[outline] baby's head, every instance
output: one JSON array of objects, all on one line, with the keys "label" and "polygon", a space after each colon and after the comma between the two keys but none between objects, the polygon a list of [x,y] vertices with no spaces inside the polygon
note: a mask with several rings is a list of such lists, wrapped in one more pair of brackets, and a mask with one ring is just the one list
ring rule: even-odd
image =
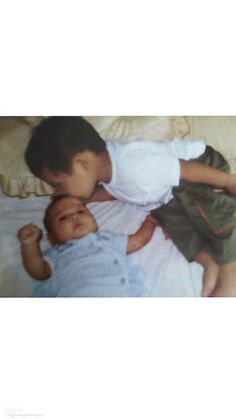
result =
[{"label": "baby's head", "polygon": [[98,182],[100,181],[99,176],[103,160],[102,156],[106,153],[106,144],[91,124],[81,117],[73,116],[64,116],[59,117],[50,117],[46,118],[33,130],[32,135],[25,153],[25,159],[28,166],[32,173],[36,176],[51,184],[56,193],[77,196],[82,199],[88,199],[92,194]]},{"label": "baby's head", "polygon": [[81,238],[92,232],[96,232],[98,228],[96,221],[93,216],[81,200],[75,197],[67,196],[58,196],[50,203],[45,212],[44,221],[44,225],[48,233],[48,239],[52,245],[61,244],[69,240]]}]

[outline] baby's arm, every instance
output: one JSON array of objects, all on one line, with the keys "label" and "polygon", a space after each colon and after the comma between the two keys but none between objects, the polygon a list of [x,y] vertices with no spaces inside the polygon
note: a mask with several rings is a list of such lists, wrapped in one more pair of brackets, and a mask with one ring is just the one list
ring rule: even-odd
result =
[{"label": "baby's arm", "polygon": [[23,264],[26,270],[29,274],[31,276],[35,279],[42,280],[49,278],[51,275],[51,270],[49,265],[43,258],[39,244],[41,234],[40,230],[37,226],[32,224],[29,224],[22,227],[18,232],[18,238],[21,244],[21,252]]},{"label": "baby's arm", "polygon": [[137,232],[128,236],[127,250],[127,254],[129,254],[138,250],[145,246],[151,239],[154,231],[156,227],[158,224],[156,220],[150,215],[149,214]]},{"label": "baby's arm", "polygon": [[95,190],[91,196],[86,202],[86,203],[93,202],[97,202],[114,200],[117,198],[115,198],[110,194],[109,193],[102,185],[98,185]]},{"label": "baby's arm", "polygon": [[180,160],[180,175],[181,179],[191,182],[196,183],[200,183],[209,184],[220,188],[227,189],[232,195],[236,195],[236,176],[231,174],[225,173],[224,171],[206,165],[199,162]]}]

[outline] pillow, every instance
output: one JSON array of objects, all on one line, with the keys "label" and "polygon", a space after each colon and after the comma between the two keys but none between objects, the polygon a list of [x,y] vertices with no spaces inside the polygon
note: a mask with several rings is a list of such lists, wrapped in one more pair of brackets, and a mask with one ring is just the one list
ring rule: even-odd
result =
[{"label": "pillow", "polygon": [[171,139],[176,136],[180,138],[187,134],[189,128],[184,117],[179,116],[175,117],[163,116],[122,116],[118,117],[114,116],[105,117],[89,116],[84,117],[91,123],[105,140],[109,139],[119,141],[133,141],[142,138],[154,141]]},{"label": "pillow", "polygon": [[25,116],[21,118],[31,127],[33,127],[39,124],[39,123],[43,118],[44,117],[34,116]]},{"label": "pillow", "polygon": [[11,196],[27,197],[31,192],[40,195],[46,195],[51,193],[51,187],[40,180],[31,174],[26,165],[24,159],[24,154],[31,132],[31,128],[22,117],[1,117],[0,120],[0,182],[5,193]]},{"label": "pillow", "polygon": [[[38,195],[49,195],[52,191],[51,187],[32,175],[28,169],[24,161],[24,153],[31,134],[32,127],[39,123],[41,119],[40,117],[0,117],[0,182],[5,193],[11,196],[27,197],[31,193]],[[111,139],[121,141],[132,141],[139,138],[146,138],[155,141],[162,139],[169,139],[175,136],[182,137],[188,133],[188,126],[185,117],[145,116],[89,116],[85,117],[98,131],[104,139]]]},{"label": "pillow", "polygon": [[206,144],[210,145],[223,154],[226,159],[229,163],[231,167],[231,171],[236,174],[236,116],[189,116],[186,117],[189,128],[186,138],[188,137],[194,139],[200,138],[206,142]]}]

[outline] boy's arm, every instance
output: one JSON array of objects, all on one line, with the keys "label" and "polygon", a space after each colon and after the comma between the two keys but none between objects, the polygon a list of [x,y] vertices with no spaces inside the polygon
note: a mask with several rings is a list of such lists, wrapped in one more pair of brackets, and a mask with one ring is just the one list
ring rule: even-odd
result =
[{"label": "boy's arm", "polygon": [[236,195],[236,176],[231,174],[225,173],[224,171],[206,165],[199,162],[180,160],[180,175],[181,179],[194,183],[200,183],[209,184],[221,188],[227,189],[231,194]]},{"label": "boy's arm", "polygon": [[117,198],[115,198],[110,194],[107,191],[102,185],[98,185],[100,186],[97,186],[94,192],[88,200],[86,200],[86,203],[92,202],[96,202],[107,201],[115,200]]},{"label": "boy's arm", "polygon": [[129,254],[138,250],[145,246],[151,239],[154,231],[156,227],[158,224],[156,220],[150,215],[144,220],[144,222],[143,223],[136,233],[132,234],[128,236],[127,250],[127,254]]},{"label": "boy's arm", "polygon": [[51,270],[49,265],[43,258],[39,244],[41,233],[38,227],[32,224],[28,224],[20,229],[18,233],[18,238],[21,244],[21,252],[23,264],[26,270],[29,274],[31,276],[35,279],[42,280],[49,278],[51,275]]}]

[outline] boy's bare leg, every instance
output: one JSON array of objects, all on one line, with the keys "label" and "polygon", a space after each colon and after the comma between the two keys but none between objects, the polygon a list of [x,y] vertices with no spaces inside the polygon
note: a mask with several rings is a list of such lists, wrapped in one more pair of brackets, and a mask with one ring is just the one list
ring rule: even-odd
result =
[{"label": "boy's bare leg", "polygon": [[220,264],[220,269],[219,280],[216,286],[216,287],[211,295],[213,297],[236,297],[236,262],[233,262],[221,265]]},{"label": "boy's bare leg", "polygon": [[203,278],[203,288],[201,294],[202,297],[206,297],[211,296],[217,284],[220,272],[220,267],[215,261],[211,255],[205,250],[203,250],[195,256],[194,261],[195,261],[202,265],[204,269]]}]

